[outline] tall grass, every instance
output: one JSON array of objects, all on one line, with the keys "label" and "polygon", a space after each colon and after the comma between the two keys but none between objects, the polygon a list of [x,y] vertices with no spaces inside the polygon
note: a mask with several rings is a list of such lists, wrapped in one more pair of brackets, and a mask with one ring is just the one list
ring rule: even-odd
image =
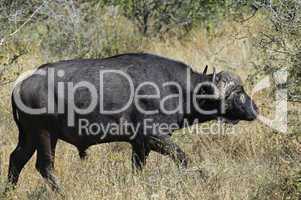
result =
[{"label": "tall grass", "polygon": [[[174,133],[173,140],[181,146],[187,154],[190,161],[188,170],[183,172],[178,170],[171,160],[158,154],[152,153],[142,174],[135,175],[131,173],[130,161],[131,147],[126,144],[102,144],[89,149],[89,156],[87,160],[82,162],[77,154],[77,150],[70,145],[62,142],[58,143],[55,165],[56,174],[60,180],[66,199],[226,199],[300,199],[300,169],[301,165],[300,112],[300,104],[292,102],[289,106],[289,134],[281,134],[276,132],[257,121],[252,123],[242,122],[234,127],[229,125],[224,133],[218,131],[213,135],[190,133],[184,130],[179,130]],[[220,23],[210,34],[201,27],[193,29],[191,33],[181,39],[170,35],[160,38],[145,38],[136,34],[130,22],[121,17],[102,16],[108,24],[100,27],[91,27],[92,32],[105,31],[107,36],[101,40],[103,35],[99,36],[93,34],[89,35],[90,27],[86,27],[74,37],[69,49],[61,40],[66,40],[60,35],[55,35],[55,29],[40,37],[36,41],[19,38],[18,43],[13,41],[7,44],[1,54],[2,67],[6,64],[1,78],[6,77],[0,88],[0,159],[1,163],[0,192],[4,189],[8,165],[9,155],[15,147],[17,142],[17,131],[10,113],[10,93],[12,85],[11,80],[15,80],[19,73],[34,68],[43,63],[56,60],[77,57],[100,57],[121,52],[140,51],[153,53],[183,61],[189,64],[197,71],[201,71],[207,63],[210,67],[216,66],[219,70],[229,70],[237,72],[245,81],[253,69],[253,64],[261,62],[259,53],[252,45],[252,39],[262,27],[262,17],[257,17],[243,24],[226,20]],[[35,155],[26,166],[21,175],[17,189],[9,193],[5,199],[62,199],[49,190],[35,168]],[[267,90],[259,94],[256,99],[262,113],[273,116],[273,98]],[[23,54],[16,60],[11,63],[12,57],[18,53]],[[41,35],[45,29],[40,27]],[[233,128],[235,132],[231,135]],[[0,195],[0,199],[5,197]]]}]

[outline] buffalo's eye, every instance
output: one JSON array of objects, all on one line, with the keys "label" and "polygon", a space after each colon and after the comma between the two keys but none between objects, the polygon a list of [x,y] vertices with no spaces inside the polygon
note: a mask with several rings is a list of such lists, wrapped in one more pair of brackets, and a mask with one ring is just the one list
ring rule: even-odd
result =
[{"label": "buffalo's eye", "polygon": [[244,94],[241,94],[239,98],[241,103],[244,104],[246,102],[246,98]]}]

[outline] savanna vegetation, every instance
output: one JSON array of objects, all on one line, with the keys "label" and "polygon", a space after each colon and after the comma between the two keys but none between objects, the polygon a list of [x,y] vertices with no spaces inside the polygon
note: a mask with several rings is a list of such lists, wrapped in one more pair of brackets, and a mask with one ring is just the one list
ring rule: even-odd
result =
[{"label": "savanna vegetation", "polygon": [[[0,199],[58,199],[62,198],[49,190],[36,170],[34,156],[22,172],[17,189],[4,195],[9,156],[17,142],[17,129],[13,121],[10,106],[10,93],[14,82],[19,75],[42,64],[65,59],[84,58],[101,58],[121,53],[132,52],[148,52],[179,60],[191,65],[194,70],[201,72],[206,64],[219,70],[229,70],[241,75],[249,94],[260,80],[267,76],[273,81],[275,71],[284,70],[288,72],[287,83],[279,85],[275,84],[254,95],[261,114],[272,119],[275,114],[275,92],[279,89],[287,88],[288,98],[288,131],[284,133],[278,132],[262,123],[258,120],[254,122],[242,122],[236,125],[224,125],[222,130],[215,129],[216,134],[206,134],[190,133],[185,130],[177,130],[172,137],[187,153],[190,160],[189,169],[181,173],[169,159],[155,153],[151,154],[144,171],[140,174],[131,174],[130,151],[128,144],[102,144],[89,149],[89,158],[82,163],[75,148],[63,142],[59,142],[55,163],[56,173],[60,179],[66,199],[274,199],[288,199],[297,200],[301,198],[301,75],[301,0],[295,0],[169,0],[13,0],[2,0],[0,4]],[[206,125],[219,123],[210,122]]]}]

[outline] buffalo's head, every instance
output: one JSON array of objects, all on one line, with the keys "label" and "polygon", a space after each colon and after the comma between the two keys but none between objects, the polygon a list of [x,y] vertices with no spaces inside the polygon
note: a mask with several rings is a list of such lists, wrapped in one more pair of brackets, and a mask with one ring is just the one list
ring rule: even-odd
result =
[{"label": "buffalo's head", "polygon": [[[257,115],[258,109],[256,105],[249,95],[245,91],[242,84],[240,77],[233,73],[225,71],[222,71],[218,73],[215,73],[215,68],[213,74],[211,75],[212,81],[218,90],[219,96],[218,100],[221,108],[219,111],[218,118],[223,121],[231,123],[236,123],[240,120],[245,120],[250,121],[255,120]],[[207,71],[207,69],[204,70]]]}]

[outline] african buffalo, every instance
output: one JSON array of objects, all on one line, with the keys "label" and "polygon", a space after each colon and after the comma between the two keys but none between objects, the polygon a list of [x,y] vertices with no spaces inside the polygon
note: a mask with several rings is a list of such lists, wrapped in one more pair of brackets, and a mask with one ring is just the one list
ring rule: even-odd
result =
[{"label": "african buffalo", "polygon": [[[187,159],[184,152],[171,139],[172,130],[183,127],[185,122],[191,125],[195,122],[203,122],[215,119],[222,118],[233,123],[239,120],[246,120],[250,121],[256,118],[256,106],[249,96],[245,93],[240,78],[232,73],[222,71],[218,73],[206,74],[207,66],[203,74],[193,71],[190,67],[183,63],[151,54],[139,53],[135,54],[124,54],[102,59],[71,60],[42,65],[30,75],[17,82],[12,93],[12,106],[14,119],[19,130],[19,141],[17,146],[10,156],[9,171],[8,178],[10,183],[16,185],[21,170],[37,149],[36,168],[54,191],[59,189],[56,179],[53,173],[56,142],[60,139],[76,146],[81,157],[85,156],[85,151],[89,146],[101,143],[114,142],[129,142],[132,146],[132,164],[135,169],[142,169],[151,150],[170,156],[179,166],[185,168],[187,164]],[[114,126],[119,125],[120,130]],[[163,123],[165,128],[160,127]]]}]

